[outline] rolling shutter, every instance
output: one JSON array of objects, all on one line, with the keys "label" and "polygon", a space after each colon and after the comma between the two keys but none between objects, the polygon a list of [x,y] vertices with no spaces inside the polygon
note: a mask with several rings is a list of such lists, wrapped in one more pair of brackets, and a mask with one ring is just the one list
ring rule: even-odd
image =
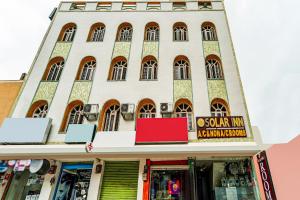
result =
[{"label": "rolling shutter", "polygon": [[100,200],[136,200],[137,196],[138,179],[139,167],[139,162],[133,161],[125,162],[105,162],[105,166],[102,184],[101,189]]}]

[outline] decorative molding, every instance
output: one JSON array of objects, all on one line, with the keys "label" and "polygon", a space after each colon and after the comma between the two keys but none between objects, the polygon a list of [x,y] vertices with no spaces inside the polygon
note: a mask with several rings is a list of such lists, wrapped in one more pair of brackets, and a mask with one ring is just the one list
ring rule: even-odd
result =
[{"label": "decorative molding", "polygon": [[47,104],[50,105],[55,94],[58,83],[58,82],[45,81],[41,81],[39,85],[34,98],[32,102],[33,103],[39,100],[45,100],[49,103]]},{"label": "decorative molding", "polygon": [[220,54],[219,44],[218,41],[203,41],[203,47],[204,55],[205,59],[208,55],[214,54],[212,55],[218,55],[216,56],[221,57]]},{"label": "decorative molding", "polygon": [[50,59],[51,59],[58,56],[62,57],[66,60],[67,58],[72,45],[72,43],[70,42],[57,42],[55,46]]},{"label": "decorative molding", "polygon": [[143,47],[143,59],[146,56],[151,55],[155,57],[157,60],[158,58],[159,46],[159,42],[153,42],[149,41],[151,42],[144,42]]},{"label": "decorative molding", "polygon": [[90,93],[92,85],[92,81],[75,81],[73,85],[72,91],[71,92],[69,100],[69,103],[75,100],[80,100],[84,103],[87,103],[89,98]]},{"label": "decorative molding", "polygon": [[112,60],[113,59],[119,56],[123,56],[128,60],[130,52],[131,42],[115,42],[113,54]]},{"label": "decorative molding", "polygon": [[224,80],[207,80],[208,84],[208,90],[209,102],[210,102],[215,98],[220,98],[226,100],[228,103],[228,99],[227,92],[225,82]]},{"label": "decorative molding", "polygon": [[174,80],[173,84],[174,90],[173,88],[174,94],[174,102],[181,98],[186,98],[193,102],[192,99],[192,81],[190,80]]}]

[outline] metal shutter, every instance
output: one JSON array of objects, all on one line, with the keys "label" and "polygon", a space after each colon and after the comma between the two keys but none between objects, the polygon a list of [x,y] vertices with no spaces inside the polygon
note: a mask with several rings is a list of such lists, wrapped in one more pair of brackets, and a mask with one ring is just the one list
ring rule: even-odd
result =
[{"label": "metal shutter", "polygon": [[105,162],[105,166],[102,184],[101,189],[100,200],[136,200],[137,196],[138,179],[139,169],[139,162],[134,161],[124,162],[118,162],[112,161],[114,162]]}]

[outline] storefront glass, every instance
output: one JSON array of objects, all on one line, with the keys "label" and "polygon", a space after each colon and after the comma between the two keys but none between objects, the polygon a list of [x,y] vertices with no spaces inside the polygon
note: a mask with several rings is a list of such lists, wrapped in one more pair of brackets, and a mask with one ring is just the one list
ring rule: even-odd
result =
[{"label": "storefront glass", "polygon": [[256,187],[252,171],[250,159],[230,159],[232,160],[220,161],[197,161],[196,167],[195,167],[197,195],[199,199],[216,200],[254,200],[258,199],[255,192],[255,187]]},{"label": "storefront glass", "polygon": [[44,180],[44,176],[35,174],[31,174],[28,169],[23,170],[25,171],[18,172],[14,172],[12,180],[5,198],[5,200],[38,200],[39,196],[42,186]]},{"label": "storefront glass", "polygon": [[189,188],[189,175],[188,170],[152,170],[151,173],[151,188],[150,199],[153,200],[179,200],[190,199],[189,196],[190,193]]},{"label": "storefront glass", "polygon": [[72,164],[65,163],[62,165],[62,169],[58,184],[54,198],[54,200],[86,200],[87,198],[89,185],[92,172],[92,164],[90,163]]}]

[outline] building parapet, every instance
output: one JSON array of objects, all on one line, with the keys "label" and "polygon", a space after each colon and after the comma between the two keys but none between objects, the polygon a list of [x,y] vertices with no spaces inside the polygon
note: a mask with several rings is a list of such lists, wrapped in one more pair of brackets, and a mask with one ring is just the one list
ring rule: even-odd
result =
[{"label": "building parapet", "polygon": [[58,11],[69,12],[114,12],[114,11],[118,12],[122,11],[123,12],[127,12],[152,11],[150,12],[157,11],[162,11],[160,12],[169,11],[209,11],[224,10],[223,1],[219,0],[215,1],[209,1],[205,0],[199,1],[180,1],[180,5],[177,5],[178,2],[162,1],[150,1],[152,2],[146,1],[126,1],[125,3],[121,1],[117,1],[111,0],[113,1],[101,2],[69,2],[63,1],[60,5]]}]

